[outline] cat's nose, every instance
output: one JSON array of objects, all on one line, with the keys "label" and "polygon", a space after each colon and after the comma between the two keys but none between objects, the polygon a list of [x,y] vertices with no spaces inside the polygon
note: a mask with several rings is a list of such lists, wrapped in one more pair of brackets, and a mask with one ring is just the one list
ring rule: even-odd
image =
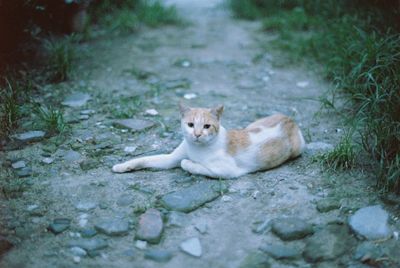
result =
[{"label": "cat's nose", "polygon": [[194,134],[196,138],[198,138],[202,135],[200,134],[195,134],[197,133]]}]

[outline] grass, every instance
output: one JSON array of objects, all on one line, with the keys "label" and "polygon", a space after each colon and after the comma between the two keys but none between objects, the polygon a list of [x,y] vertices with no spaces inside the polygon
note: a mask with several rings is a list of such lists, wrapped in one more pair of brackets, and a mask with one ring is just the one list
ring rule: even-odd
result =
[{"label": "grass", "polygon": [[356,165],[369,166],[376,176],[378,185],[385,191],[391,190],[400,193],[400,57],[400,25],[397,2],[388,0],[376,1],[345,1],[277,0],[230,0],[229,4],[237,17],[248,19],[258,18],[262,20],[263,30],[276,33],[278,37],[266,47],[284,51],[290,62],[313,61],[323,67],[322,74],[336,86],[331,98],[324,98],[322,105],[330,109],[335,109],[335,100],[339,97],[345,100],[350,110],[344,117],[349,122],[347,133],[360,133],[360,142],[363,150],[369,157],[369,163],[363,163],[355,159],[354,149],[357,144],[346,134],[332,152],[321,156],[322,162],[330,168],[348,168]]},{"label": "grass", "polygon": [[180,18],[176,9],[174,6],[164,6],[161,1],[141,0],[136,9],[136,13],[137,13],[139,20],[148,26],[153,27],[158,27],[164,25],[179,25],[184,21]]},{"label": "grass", "polygon": [[17,87],[19,86],[9,79],[5,78],[4,81],[5,85],[0,88],[0,121],[1,119],[0,137],[6,137],[17,125],[17,121],[19,117],[20,113],[18,102],[18,91]]},{"label": "grass", "polygon": [[90,10],[93,23],[98,23],[107,29],[108,32],[119,34],[128,34],[137,31],[142,24],[152,27],[159,27],[165,25],[181,25],[183,22],[174,6],[165,6],[160,0],[137,0],[117,1],[103,0],[93,4]]},{"label": "grass", "polygon": [[48,56],[48,60],[52,71],[53,80],[58,81],[65,81],[70,76],[73,69],[73,61],[76,55],[75,46],[76,41],[77,43],[77,36],[72,35],[61,38],[52,37],[48,39],[44,40],[44,46]]},{"label": "grass", "polygon": [[340,142],[335,146],[333,150],[319,155],[316,158],[317,161],[321,163],[330,170],[334,171],[339,170],[350,169],[356,166],[356,155],[355,146],[352,140],[352,135],[348,133],[343,136]]},{"label": "grass", "polygon": [[112,115],[112,118],[119,119],[123,119],[130,118],[137,114],[137,113],[141,111],[142,106],[143,102],[140,96],[132,96],[128,97],[120,97],[116,103],[116,101],[112,101],[108,104],[106,104],[104,108],[104,112]]},{"label": "grass", "polygon": [[68,126],[64,119],[62,112],[52,107],[47,107],[39,104],[35,104],[33,108],[33,112],[36,118],[34,124],[35,126],[45,130],[50,135],[63,134],[68,130]]}]

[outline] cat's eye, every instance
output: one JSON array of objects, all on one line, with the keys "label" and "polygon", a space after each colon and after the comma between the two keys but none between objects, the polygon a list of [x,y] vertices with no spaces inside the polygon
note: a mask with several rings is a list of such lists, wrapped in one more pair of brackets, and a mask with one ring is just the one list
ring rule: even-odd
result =
[{"label": "cat's eye", "polygon": [[191,128],[195,127],[194,126],[194,124],[190,122],[191,123],[187,123],[187,125]]},{"label": "cat's eye", "polygon": [[209,129],[210,128],[210,124],[206,124],[202,127],[204,127],[204,129]]}]

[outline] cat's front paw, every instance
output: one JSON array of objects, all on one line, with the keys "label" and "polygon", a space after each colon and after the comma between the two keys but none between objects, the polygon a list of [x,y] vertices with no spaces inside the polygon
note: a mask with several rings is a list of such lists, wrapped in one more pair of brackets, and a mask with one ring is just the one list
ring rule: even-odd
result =
[{"label": "cat's front paw", "polygon": [[183,159],[181,162],[181,168],[186,171],[193,174],[197,174],[199,172],[196,169],[196,164],[192,161],[187,159]]},{"label": "cat's front paw", "polygon": [[112,167],[112,171],[116,173],[123,173],[129,171],[128,167],[124,164],[117,164]]}]

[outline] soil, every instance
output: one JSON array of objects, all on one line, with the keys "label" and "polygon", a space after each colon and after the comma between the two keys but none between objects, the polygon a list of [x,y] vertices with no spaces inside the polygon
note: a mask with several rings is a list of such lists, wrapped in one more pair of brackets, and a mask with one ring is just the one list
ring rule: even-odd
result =
[{"label": "soil", "polygon": [[[334,173],[324,171],[314,160],[317,149],[325,150],[323,145],[335,145],[340,138],[342,126],[338,115],[321,110],[319,99],[331,86],[312,70],[302,65],[280,65],[280,55],[273,51],[265,51],[263,44],[274,37],[260,31],[260,23],[236,20],[220,0],[195,1],[171,0],[167,4],[174,4],[189,24],[183,27],[167,26],[157,29],[146,28],[135,34],[94,40],[80,44],[77,48],[81,56],[76,62],[77,70],[73,79],[63,83],[46,87],[41,100],[45,102],[47,98],[63,98],[73,92],[88,93],[92,98],[84,107],[64,107],[66,118],[78,118],[82,110],[94,110],[88,119],[72,124],[70,135],[65,139],[50,138],[7,152],[3,164],[14,159],[24,159],[32,169],[32,176],[26,178],[28,188],[16,198],[2,198],[1,233],[16,245],[0,261],[0,267],[212,267],[238,267],[249,253],[256,251],[265,242],[275,243],[280,239],[267,230],[261,233],[253,232],[254,228],[266,220],[283,217],[295,217],[303,219],[317,227],[334,222],[346,222],[347,216],[357,208],[381,202],[370,186],[371,182],[367,175],[358,170]],[[260,117],[279,112],[292,116],[299,124],[308,143],[314,144],[301,157],[272,170],[246,175],[235,180],[221,181],[229,189],[222,196],[185,215],[181,227],[165,226],[160,242],[147,248],[169,250],[173,256],[171,260],[161,263],[144,258],[144,251],[135,247],[135,231],[139,217],[147,208],[157,207],[167,219],[169,212],[159,205],[159,198],[170,192],[179,190],[209,178],[191,175],[179,169],[160,171],[149,170],[123,174],[111,173],[111,165],[141,155],[169,152],[180,142],[178,103],[181,99],[193,106],[212,106],[222,103],[225,107],[222,124],[227,128],[240,128]],[[129,232],[122,236],[95,235],[106,240],[109,246],[101,251],[99,256],[78,258],[72,254],[67,242],[78,238],[83,225],[90,228],[99,218],[128,219],[130,226]],[[132,133],[113,127],[113,121],[124,117],[123,113],[130,109],[135,99],[135,118],[154,121],[155,127]],[[178,245],[191,237],[198,237],[202,247],[202,257],[194,257],[182,252]],[[322,214],[316,208],[316,202],[329,196],[341,200],[341,207]],[[57,235],[46,229],[55,218],[66,218],[72,220],[69,229]],[[270,259],[271,267],[312,267],[303,258],[287,261]],[[89,211],[78,211],[76,202],[89,201],[98,205]],[[331,267],[351,261],[351,253],[331,261]],[[207,230],[203,235],[194,227],[201,222],[206,223]],[[54,162],[47,164],[42,161],[48,151]],[[132,154],[123,151],[126,146],[137,147]],[[144,113],[148,109],[156,109],[159,115],[151,115]],[[37,205],[39,213],[32,213],[32,205]]]}]

